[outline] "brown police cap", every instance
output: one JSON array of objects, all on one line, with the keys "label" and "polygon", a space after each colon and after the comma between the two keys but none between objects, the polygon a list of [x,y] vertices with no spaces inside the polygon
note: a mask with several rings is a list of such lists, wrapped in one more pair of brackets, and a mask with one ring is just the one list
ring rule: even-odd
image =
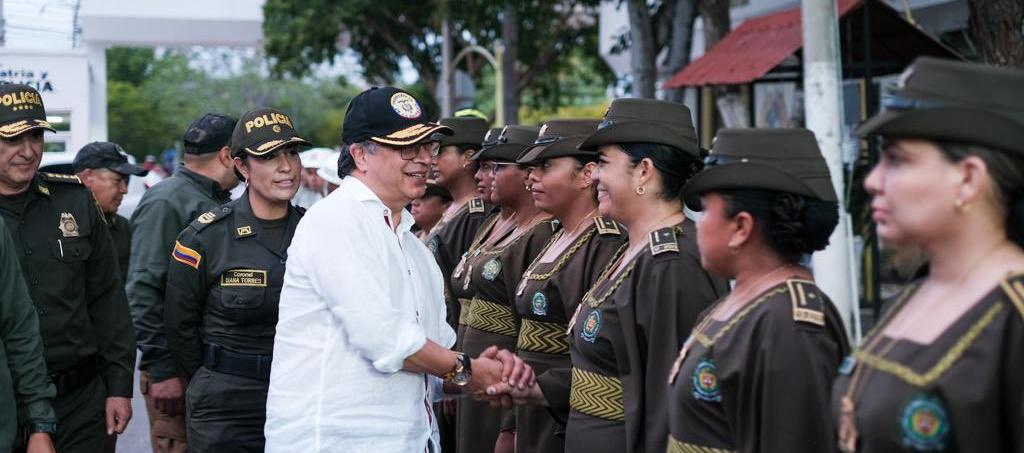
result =
[{"label": "brown police cap", "polygon": [[457,145],[471,145],[479,147],[488,131],[489,127],[489,123],[482,119],[475,117],[450,117],[441,119],[438,123],[449,128],[454,132],[450,135],[436,133],[434,139],[440,141],[440,146]]},{"label": "brown police cap", "polygon": [[517,159],[517,163],[524,164],[531,164],[547,159],[558,157],[588,155],[597,155],[596,150],[581,150],[577,148],[586,138],[595,132],[600,121],[587,119],[566,119],[564,120],[553,120],[546,123],[541,127],[537,140],[524,154]]},{"label": "brown police cap", "polygon": [[812,132],[803,128],[777,129],[744,128],[740,129],[723,129],[719,131],[710,154],[705,160],[705,168],[684,186],[684,195],[688,208],[700,211],[699,194],[710,191],[728,189],[758,189],[792,193],[827,202],[837,202],[837,197],[833,187],[828,168]]},{"label": "brown police cap", "polygon": [[924,57],[920,57],[903,72],[898,85],[899,92],[882,100],[883,111],[856,128],[854,133],[860,136],[879,135],[895,138],[917,138],[973,144],[1024,155],[1024,70]]},{"label": "brown police cap", "polygon": [[29,86],[21,84],[0,84],[0,138],[12,138],[28,131],[40,129],[56,132],[51,124],[47,121],[46,114],[42,99],[38,91]]},{"label": "brown police cap", "polygon": [[600,145],[630,143],[655,143],[674,147],[695,156],[700,156],[700,148],[690,110],[684,104],[661,100],[621,98],[612,102],[596,132],[589,136],[578,148],[585,150],[596,150]]},{"label": "brown police cap", "polygon": [[273,108],[261,108],[246,112],[236,124],[231,141],[232,156],[237,157],[245,153],[256,156],[267,154],[288,145],[296,144],[305,147],[311,147],[311,143],[300,137],[294,128],[291,117]]},{"label": "brown police cap", "polygon": [[538,127],[511,125],[503,128],[499,136],[489,146],[485,145],[483,149],[471,158],[475,160],[489,160],[507,162],[515,162],[518,157],[528,148],[532,146],[537,138],[540,128]]}]

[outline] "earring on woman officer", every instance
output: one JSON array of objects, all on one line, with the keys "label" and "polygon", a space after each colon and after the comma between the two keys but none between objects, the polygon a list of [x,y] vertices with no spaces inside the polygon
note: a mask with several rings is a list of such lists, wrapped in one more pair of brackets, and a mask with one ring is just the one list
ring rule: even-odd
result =
[{"label": "earring on woman officer", "polygon": [[643,196],[646,192],[646,187],[644,186],[639,186],[635,188],[635,193],[639,196]]},{"label": "earring on woman officer", "polygon": [[954,206],[958,212],[962,213],[966,213],[970,208],[970,204],[959,197],[954,203]]}]

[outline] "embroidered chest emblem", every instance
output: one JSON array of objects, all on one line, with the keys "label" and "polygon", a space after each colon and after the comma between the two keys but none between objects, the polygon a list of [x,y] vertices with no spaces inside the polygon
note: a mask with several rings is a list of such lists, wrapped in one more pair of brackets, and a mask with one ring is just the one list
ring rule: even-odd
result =
[{"label": "embroidered chest emblem", "polygon": [[496,259],[491,259],[484,264],[482,270],[482,277],[489,281],[493,281],[497,276],[501,270],[501,263]]},{"label": "embroidered chest emblem", "polygon": [[922,395],[917,395],[911,399],[904,409],[900,421],[902,436],[902,442],[905,447],[920,451],[935,451],[944,450],[947,446],[950,428],[949,415],[939,398]]},{"label": "embroidered chest emblem", "polygon": [[73,215],[68,212],[62,212],[58,227],[64,237],[79,237],[79,227]]},{"label": "embroidered chest emblem", "polygon": [[531,306],[533,314],[540,316],[546,316],[547,314],[549,304],[547,298],[542,292],[538,291],[533,295],[531,302]]},{"label": "embroidered chest emblem", "polygon": [[702,358],[695,368],[692,377],[692,393],[693,397],[699,400],[713,402],[721,402],[721,397],[719,383],[716,372],[716,366],[713,360],[706,358]]},{"label": "embroidered chest emblem", "polygon": [[600,331],[602,321],[601,318],[601,314],[599,309],[595,309],[588,314],[583,324],[581,334],[581,338],[591,343],[595,342]]}]

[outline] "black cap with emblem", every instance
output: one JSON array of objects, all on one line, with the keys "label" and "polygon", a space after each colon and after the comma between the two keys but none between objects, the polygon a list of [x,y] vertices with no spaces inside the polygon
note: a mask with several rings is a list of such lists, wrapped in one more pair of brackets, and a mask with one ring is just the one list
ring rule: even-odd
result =
[{"label": "black cap with emblem", "polygon": [[73,169],[76,173],[86,169],[108,169],[125,176],[144,176],[148,174],[148,170],[130,163],[127,154],[120,145],[110,142],[92,142],[82,147],[75,157],[72,163]]},{"label": "black cap with emblem", "polygon": [[28,131],[40,129],[56,132],[47,120],[45,110],[41,96],[34,88],[21,84],[0,84],[0,138],[12,138]]},{"label": "black cap with emblem", "polygon": [[920,138],[980,145],[1024,156],[1024,70],[921,57],[909,66],[900,77],[899,92],[882,100],[883,111],[857,127],[854,132],[857,136],[880,135],[896,138]]},{"label": "black cap with emblem", "polygon": [[569,156],[582,156],[586,155],[595,156],[599,153],[595,150],[581,150],[577,147],[588,137],[595,132],[600,121],[587,119],[566,119],[548,121],[540,128],[539,135],[534,144],[525,153],[518,157],[516,162],[522,164],[534,164],[546,159]]},{"label": "black cap with emblem", "polygon": [[759,189],[791,193],[826,202],[838,202],[827,165],[821,153],[813,133],[805,129],[767,129],[747,128],[743,129],[721,129],[716,137],[711,153],[705,160],[705,168],[688,182],[683,189],[687,206],[694,210],[701,210],[698,196],[705,192],[724,189]]},{"label": "black cap with emblem", "polygon": [[231,140],[232,157],[240,157],[244,154],[255,156],[261,156],[272,152],[289,145],[298,145],[302,147],[309,147],[313,145],[298,135],[289,116],[273,108],[260,108],[244,113],[235,127]]},{"label": "black cap with emblem", "polygon": [[476,160],[488,160],[504,162],[515,162],[518,157],[528,148],[534,144],[540,131],[540,127],[511,125],[503,128],[499,136],[492,142],[488,144],[485,138],[485,145],[482,150],[474,155],[471,159]]},{"label": "black cap with emblem", "polygon": [[348,105],[343,124],[342,139],[343,143],[350,144],[371,140],[385,145],[400,146],[412,145],[425,140],[432,140],[435,133],[450,135],[454,132],[450,128],[427,120],[420,103],[408,92],[392,87],[372,87],[356,96]]},{"label": "black cap with emblem", "polygon": [[184,152],[190,154],[204,154],[216,152],[226,146],[230,146],[232,132],[235,127],[237,120],[229,116],[217,113],[207,113],[192,122],[183,136]]},{"label": "black cap with emblem", "polygon": [[578,146],[582,150],[594,150],[603,145],[629,143],[655,143],[674,147],[695,156],[700,156],[700,148],[690,111],[684,104],[660,100],[619,98],[612,102],[597,130]]},{"label": "black cap with emblem", "polygon": [[448,118],[442,118],[439,123],[450,128],[453,132],[450,136],[436,131],[432,139],[440,142],[440,146],[457,145],[471,145],[475,148],[479,147],[488,131],[489,123],[482,119],[475,117],[452,117]]}]

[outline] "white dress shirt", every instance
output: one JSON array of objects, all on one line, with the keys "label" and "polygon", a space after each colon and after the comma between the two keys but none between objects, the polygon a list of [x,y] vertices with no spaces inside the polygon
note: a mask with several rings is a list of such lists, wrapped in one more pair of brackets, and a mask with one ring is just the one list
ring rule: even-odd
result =
[{"label": "white dress shirt", "polygon": [[402,371],[404,360],[424,346],[427,338],[449,348],[454,344],[455,334],[446,322],[442,275],[430,251],[409,230],[414,221],[411,214],[404,210],[396,230],[391,212],[364,183],[352,176],[344,178],[339,188],[311,208],[298,225],[290,246],[281,296],[267,406],[266,452],[423,452],[436,426],[432,410],[431,379],[423,374]]}]

